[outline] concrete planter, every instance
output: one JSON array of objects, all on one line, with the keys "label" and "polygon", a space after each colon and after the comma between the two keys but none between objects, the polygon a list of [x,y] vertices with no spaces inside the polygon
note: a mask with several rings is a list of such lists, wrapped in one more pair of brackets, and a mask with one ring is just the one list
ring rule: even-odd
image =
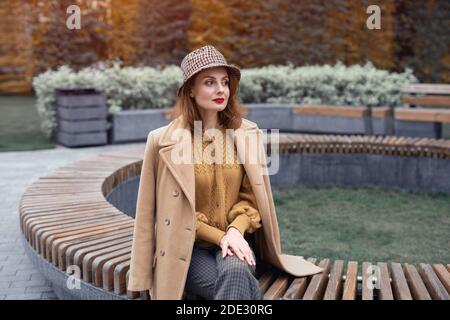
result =
[{"label": "concrete planter", "polygon": [[[256,122],[261,129],[278,129],[282,132],[333,134],[396,135],[419,137],[440,138],[441,122],[450,122],[450,115],[442,114],[437,118],[410,117],[400,117],[396,115],[395,120],[390,107],[375,107],[370,111],[368,107],[349,106],[303,105],[281,104],[243,104],[244,118]],[[112,126],[109,139],[113,144],[118,143],[145,141],[150,131],[168,124],[171,120],[169,114],[172,108],[156,109],[122,111],[109,115]],[[88,122],[84,126],[89,127]]]},{"label": "concrete planter", "polygon": [[292,130],[296,132],[322,133],[331,134],[365,134],[370,131],[369,123],[370,119],[367,107],[330,106],[322,105],[297,105],[292,107]]},{"label": "concrete planter", "polygon": [[169,112],[173,109],[146,109],[148,110],[128,111],[123,111],[109,115],[112,123],[112,128],[110,132],[110,140],[112,144],[130,142],[146,141],[148,135],[150,131],[168,124],[170,121]]},{"label": "concrete planter", "polygon": [[94,89],[87,88],[81,89],[56,89],[56,103],[58,127],[57,138],[59,143],[69,147],[74,147],[107,144],[107,128],[108,130],[106,100],[105,96]]},{"label": "concrete planter", "polygon": [[247,104],[243,105],[246,112],[245,118],[258,124],[259,129],[278,129],[284,131],[293,131],[292,114],[292,104],[264,104]]},{"label": "concrete planter", "polygon": [[372,122],[372,135],[393,135],[393,117],[392,110],[388,107],[373,107],[372,110],[371,120]]}]

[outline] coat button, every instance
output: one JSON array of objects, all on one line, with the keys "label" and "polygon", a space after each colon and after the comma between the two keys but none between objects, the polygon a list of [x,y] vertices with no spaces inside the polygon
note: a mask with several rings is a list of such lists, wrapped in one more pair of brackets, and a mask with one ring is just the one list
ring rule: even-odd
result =
[{"label": "coat button", "polygon": [[170,219],[166,218],[165,220],[165,224],[168,225],[170,225]]},{"label": "coat button", "polygon": [[176,190],[172,192],[172,194],[174,197],[178,197],[179,196],[179,192],[180,191]]},{"label": "coat button", "polygon": [[161,250],[160,253],[161,256],[164,256],[165,255],[165,251],[163,250]]}]

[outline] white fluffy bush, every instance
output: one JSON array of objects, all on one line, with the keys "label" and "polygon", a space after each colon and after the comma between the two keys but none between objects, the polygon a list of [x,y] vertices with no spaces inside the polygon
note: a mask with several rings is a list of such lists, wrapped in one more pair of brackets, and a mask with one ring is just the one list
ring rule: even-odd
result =
[{"label": "white fluffy bush", "polygon": [[[268,66],[260,68],[243,69],[239,95],[240,101],[244,103],[289,103],[379,106],[396,106],[400,104],[401,89],[405,84],[417,81],[410,70],[400,73],[392,73],[374,68],[373,64],[346,66],[338,62],[336,65],[294,67],[290,65],[284,66]],[[33,84],[37,97],[37,108],[42,120],[41,129],[48,138],[54,136],[56,129],[55,88],[93,87],[106,95],[109,112],[113,113],[122,110],[129,110],[172,107],[176,100],[176,91],[182,80],[182,72],[178,66],[168,66],[163,68],[141,67],[122,67],[116,62],[109,68],[86,68],[77,72],[66,66],[61,66],[57,71],[49,70],[33,78]]]}]

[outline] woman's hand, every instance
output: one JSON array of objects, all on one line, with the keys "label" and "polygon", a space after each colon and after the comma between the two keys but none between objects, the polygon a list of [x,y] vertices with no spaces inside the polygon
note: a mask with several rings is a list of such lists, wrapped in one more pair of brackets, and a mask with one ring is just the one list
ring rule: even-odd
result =
[{"label": "woman's hand", "polygon": [[230,228],[227,232],[222,238],[220,242],[220,246],[222,249],[222,256],[224,259],[226,255],[233,255],[233,251],[240,260],[244,261],[245,258],[249,265],[256,265],[256,262],[254,261],[252,251],[248,243],[244,238],[240,232],[235,228]]}]

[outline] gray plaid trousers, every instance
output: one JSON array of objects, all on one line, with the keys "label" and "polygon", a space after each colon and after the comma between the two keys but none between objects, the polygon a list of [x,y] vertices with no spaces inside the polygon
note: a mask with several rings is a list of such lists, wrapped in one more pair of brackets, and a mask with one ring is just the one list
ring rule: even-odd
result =
[{"label": "gray plaid trousers", "polygon": [[[260,288],[258,279],[255,276],[256,266],[250,266],[246,260],[242,261],[235,255],[222,258],[222,249],[216,245],[206,248],[194,246],[185,287],[187,294],[195,294],[207,300],[261,300],[263,297]],[[258,262],[252,249],[253,257],[258,265]]]}]

